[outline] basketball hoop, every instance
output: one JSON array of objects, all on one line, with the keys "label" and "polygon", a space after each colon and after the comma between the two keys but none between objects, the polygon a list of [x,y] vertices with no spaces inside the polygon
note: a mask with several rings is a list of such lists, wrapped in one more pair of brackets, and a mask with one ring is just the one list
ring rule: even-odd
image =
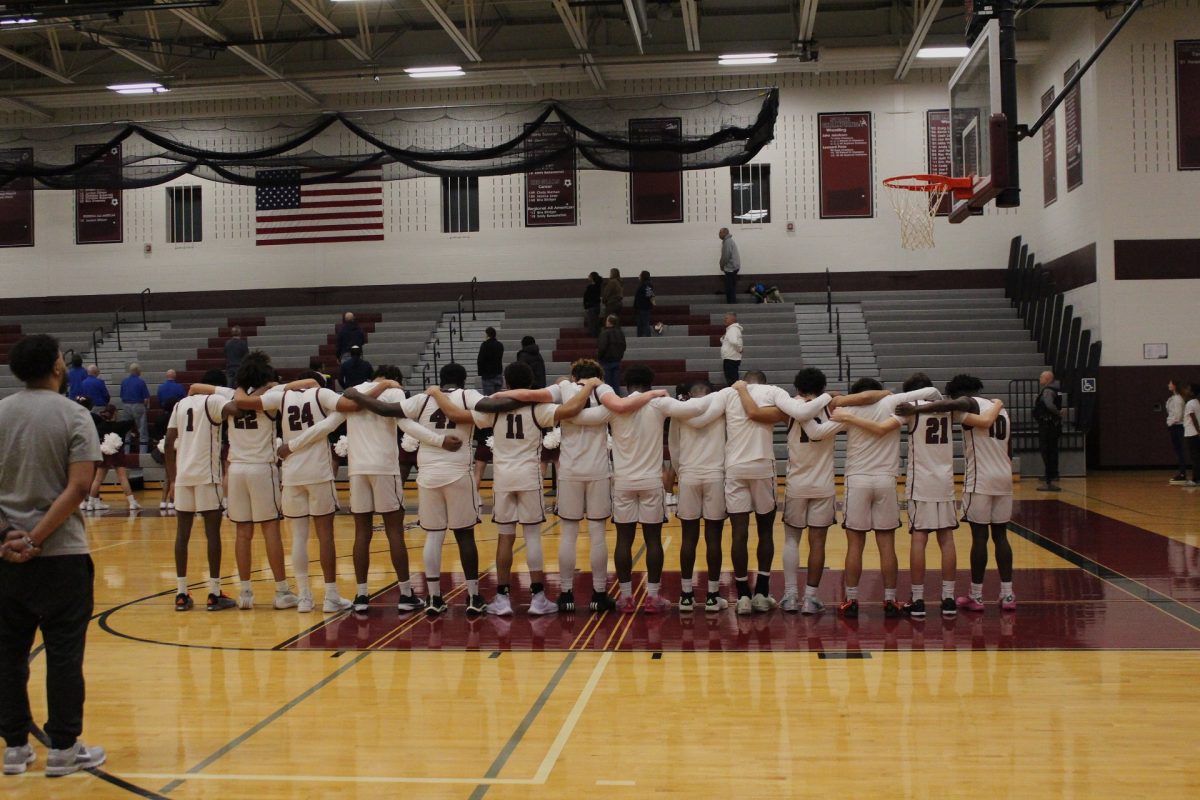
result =
[{"label": "basketball hoop", "polygon": [[902,248],[916,250],[934,247],[934,221],[948,192],[957,200],[966,200],[972,197],[972,179],[928,174],[915,174],[887,178],[883,181],[890,203],[900,220]]}]

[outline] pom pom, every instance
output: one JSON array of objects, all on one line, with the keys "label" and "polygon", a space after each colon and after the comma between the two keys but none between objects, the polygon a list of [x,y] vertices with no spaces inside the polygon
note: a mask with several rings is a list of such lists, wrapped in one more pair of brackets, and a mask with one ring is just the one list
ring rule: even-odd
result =
[{"label": "pom pom", "polygon": [[348,441],[347,437],[343,435],[337,441],[334,446],[334,451],[337,456],[342,458],[346,458],[348,454]]},{"label": "pom pom", "polygon": [[275,442],[275,450],[278,451],[282,447],[284,443],[282,437],[276,437]]},{"label": "pom pom", "polygon": [[488,436],[485,440],[484,444],[490,449],[494,449],[494,443],[495,439],[493,434],[493,436]]},{"label": "pom pom", "polygon": [[165,438],[158,440],[157,449],[159,453],[165,454]]},{"label": "pom pom", "polygon": [[113,455],[119,452],[123,446],[123,439],[117,433],[108,433],[103,438],[101,442],[101,452],[105,455]]},{"label": "pom pom", "polygon": [[555,427],[544,435],[542,442],[543,448],[551,450],[559,448],[561,443],[561,428]]},{"label": "pom pom", "polygon": [[401,448],[407,452],[416,452],[420,445],[419,440],[407,433],[402,437]]}]

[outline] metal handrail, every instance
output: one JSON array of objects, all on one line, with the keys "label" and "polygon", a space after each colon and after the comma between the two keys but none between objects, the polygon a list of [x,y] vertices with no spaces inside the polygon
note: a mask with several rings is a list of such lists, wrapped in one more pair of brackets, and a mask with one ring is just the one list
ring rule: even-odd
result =
[{"label": "metal handrail", "polygon": [[422,365],[422,388],[429,386],[429,365],[427,362]]},{"label": "metal handrail", "polygon": [[848,354],[845,358],[845,364],[846,376],[845,380],[848,387],[852,383],[851,370],[851,359]]},{"label": "metal handrail", "polygon": [[118,351],[123,351],[123,347],[120,332],[120,315],[124,309],[118,308],[114,315],[114,319],[113,330],[117,338]]},{"label": "metal handrail", "polygon": [[829,323],[828,333],[833,333],[833,309],[831,283],[831,277],[829,268],[827,266],[826,273],[826,293],[827,307],[828,325]]},{"label": "metal handrail", "polygon": [[843,380],[842,373],[842,337],[840,327],[840,308],[836,315],[836,352],[839,368],[839,382]]},{"label": "metal handrail", "polygon": [[[455,336],[455,320],[453,316],[449,319],[449,333],[450,355],[450,361],[455,362],[454,346]],[[459,331],[459,336],[461,340],[461,324],[460,322]]]},{"label": "metal handrail", "polygon": [[438,361],[440,354],[439,346],[440,342],[440,338],[435,335],[433,342],[433,352],[434,362],[433,367],[436,375],[440,373]]},{"label": "metal handrail", "polygon": [[459,342],[463,341],[462,327],[463,295],[459,294],[457,301],[457,315],[459,335]]},{"label": "metal handrail", "polygon": [[139,299],[140,299],[143,330],[147,332],[148,328],[146,310],[146,304],[147,298],[151,291],[149,287],[147,287],[140,292]]},{"label": "metal handrail", "polygon": [[473,277],[471,281],[471,301],[472,321],[477,321],[476,312],[476,297],[478,281],[478,277]]},{"label": "metal handrail", "polygon": [[[91,331],[92,355],[93,362],[97,361],[98,353],[98,346],[103,344],[104,331],[103,326],[99,326]],[[99,331],[99,337],[95,334]]]}]

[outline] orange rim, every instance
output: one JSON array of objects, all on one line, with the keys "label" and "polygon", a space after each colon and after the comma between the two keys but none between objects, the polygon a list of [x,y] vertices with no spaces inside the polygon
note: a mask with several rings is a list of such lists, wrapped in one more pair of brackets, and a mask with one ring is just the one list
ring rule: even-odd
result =
[{"label": "orange rim", "polygon": [[[955,198],[961,200],[970,199],[973,195],[973,179],[969,177],[958,177],[930,174],[912,174],[908,175],[894,176],[884,179],[883,183],[887,188],[930,193],[951,192]],[[911,183],[900,183],[903,181],[911,181]]]}]

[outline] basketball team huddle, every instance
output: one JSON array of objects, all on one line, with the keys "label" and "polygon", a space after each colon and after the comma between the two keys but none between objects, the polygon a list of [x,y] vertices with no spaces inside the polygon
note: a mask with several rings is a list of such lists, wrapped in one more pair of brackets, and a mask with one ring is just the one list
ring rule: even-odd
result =
[{"label": "basketball team huddle", "polygon": [[[398,368],[379,367],[373,379],[338,395],[316,374],[278,385],[268,356],[256,350],[244,359],[233,388],[223,387],[221,372],[212,372],[172,409],[165,446],[177,515],[175,609],[189,611],[188,544],[195,515],[202,517],[208,542],[208,611],[254,607],[250,550],[256,528],[261,531],[275,584],[274,609],[314,610],[308,551],[310,529],[316,529],[324,588],[323,612],[368,614],[373,596],[368,581],[375,516],[380,516],[399,590],[398,612],[437,616],[448,611],[440,567],[445,535],[452,530],[458,547],[469,614],[514,614],[512,567],[519,527],[529,573],[528,615],[597,612],[721,612],[733,601],[739,616],[781,610],[815,615],[825,609],[818,596],[828,531],[836,522],[835,448],[837,434],[846,433],[843,527],[848,538],[839,615],[858,617],[863,555],[869,534],[874,531],[882,575],[884,616],[925,617],[926,548],[932,534],[940,550],[940,614],[984,611],[983,585],[990,539],[1000,577],[1000,610],[1016,611],[1007,529],[1012,507],[1010,425],[1001,401],[983,398],[980,379],[958,374],[941,393],[919,372],[896,395],[864,377],[846,394],[827,392],[825,375],[810,367],[796,373],[794,395],[771,384],[759,370],[716,392],[706,379],[678,388],[676,398],[656,388],[651,368],[634,364],[624,370],[625,397],[601,381],[602,366],[587,358],[572,364],[570,376],[545,389],[533,389],[534,375],[525,363],[507,365],[504,390],[487,397],[465,386],[466,370],[454,362],[441,367],[439,385],[410,396],[401,388]],[[482,596],[474,528],[480,522],[481,496],[471,469],[475,429],[491,429],[493,519],[497,532],[495,593],[489,601]],[[333,518],[337,508],[335,454],[345,458],[354,528],[353,563],[356,585],[352,601],[338,594]],[[419,525],[425,533],[423,564],[427,598],[414,591],[405,536],[401,449],[416,450]],[[542,533],[544,518],[542,448],[557,448],[558,595],[548,596]],[[665,561],[662,528],[668,518],[664,455],[676,473],[681,593],[674,603],[660,592]],[[902,526],[896,482],[900,467],[902,426],[908,430],[906,503],[910,534],[910,598],[899,601],[895,532]],[[771,594],[778,502],[773,428],[787,425],[787,472],[782,511],[784,593],[778,601]],[[237,528],[235,551],[241,589],[236,600],[220,590],[222,509]],[[955,531],[960,509],[972,535],[969,590],[956,597]],[[578,538],[586,520],[592,592],[586,604],[574,597]],[[633,549],[640,525],[644,547],[646,591],[641,601],[633,594]],[[955,495],[953,427],[960,427],[965,465],[961,505]],[[736,597],[724,597],[720,583],[726,520]],[[289,520],[296,591],[287,580],[280,517]],[[697,598],[695,564],[701,533],[705,540],[707,585]],[[614,523],[616,587],[608,586],[608,519]],[[805,583],[800,585],[800,543],[806,528],[810,537]],[[758,532],[753,571],[748,550],[751,516]],[[331,451],[328,440],[344,424],[346,434]]]}]

